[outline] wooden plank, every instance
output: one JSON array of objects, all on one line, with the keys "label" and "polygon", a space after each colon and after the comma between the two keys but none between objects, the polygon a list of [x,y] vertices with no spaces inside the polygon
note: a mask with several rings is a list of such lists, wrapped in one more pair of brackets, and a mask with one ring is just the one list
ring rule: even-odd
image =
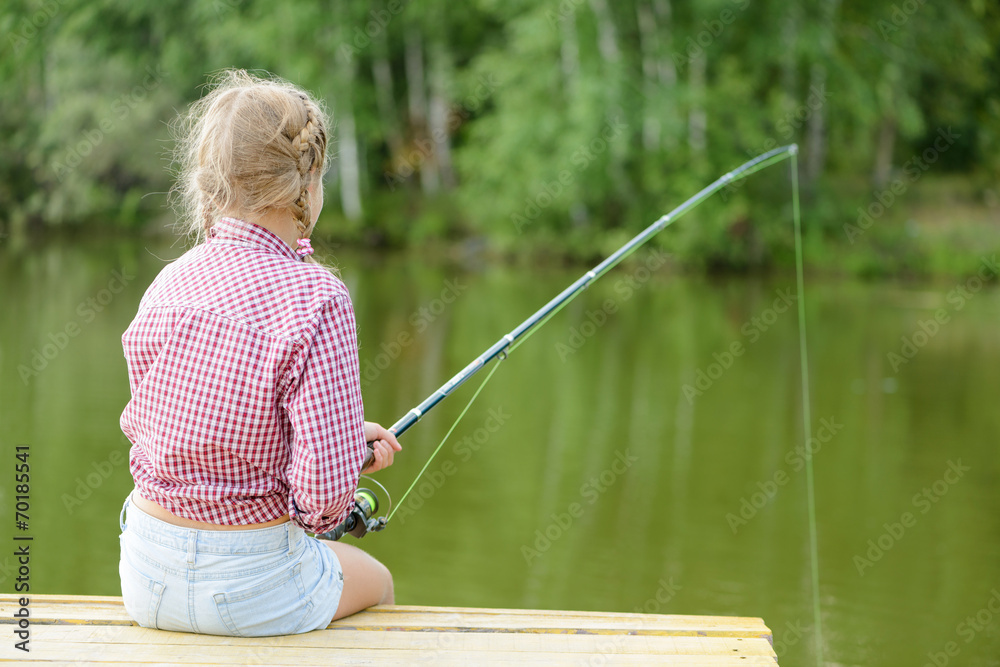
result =
[{"label": "wooden plank", "polygon": [[[411,606],[404,605],[376,606],[371,608],[370,612],[392,615],[408,615],[421,613],[451,615],[472,613],[480,617],[499,616],[508,617],[512,612],[525,617],[551,617],[581,619],[604,619],[610,617],[625,619],[651,619],[674,620],[682,622],[694,620],[710,623],[718,623],[740,625],[762,623],[760,618],[700,616],[658,615],[618,612],[559,611],[539,610]],[[34,595],[32,599],[33,608],[62,609],[68,606],[75,609],[92,611],[124,612],[121,597]],[[13,604],[18,598],[14,595],[0,595],[0,603]]]},{"label": "wooden plank", "polygon": [[[379,606],[334,623],[327,629],[299,635],[257,638],[236,638],[142,629],[130,621],[119,597],[31,596],[32,650],[29,654],[14,650],[12,642],[0,646],[0,661],[65,662],[105,664],[174,664],[197,665],[258,664],[300,666],[335,663],[350,665],[489,665],[521,663],[532,665],[607,665],[680,664],[701,667],[728,665],[774,665],[777,661],[771,645],[771,634],[762,619],[536,610],[480,609],[447,607]],[[0,627],[16,620],[6,611],[16,606],[17,596],[0,594]]]},{"label": "wooden plank", "polygon": [[78,665],[85,663],[112,665],[126,664],[133,665],[259,665],[297,667],[316,665],[365,665],[390,666],[429,665],[451,667],[466,667],[470,665],[507,665],[516,664],[576,667],[583,665],[682,665],[686,667],[775,667],[775,659],[764,655],[736,658],[716,656],[671,656],[652,658],[648,656],[622,655],[569,656],[555,652],[528,654],[510,654],[499,652],[494,654],[449,652],[367,650],[363,652],[329,652],[312,656],[305,660],[287,655],[282,651],[247,658],[227,655],[216,659],[182,653],[165,657],[152,656],[141,652],[123,656],[111,649],[98,655],[83,657],[74,646],[69,645],[42,657],[33,651],[32,656],[23,662],[53,662]]},{"label": "wooden plank", "polygon": [[[696,619],[759,623],[762,619],[750,617],[661,615],[624,612],[603,612],[568,610],[568,611],[557,610],[486,608],[439,607],[404,605],[380,606],[370,607],[371,611],[389,614],[426,613],[435,614],[449,614],[471,612],[481,615],[506,615],[513,612],[526,616],[550,616],[557,615],[561,617],[602,618],[609,616],[628,618],[655,618]],[[100,607],[123,608],[121,597],[115,596],[32,595],[32,603],[37,605],[48,604],[56,605],[69,604],[83,608],[89,606]],[[0,603],[14,604],[19,596],[11,594],[0,594]]]},{"label": "wooden plank", "polygon": [[240,644],[205,647],[171,645],[145,646],[140,643],[128,644],[109,644],[101,647],[65,641],[52,643],[39,636],[39,644],[28,656],[29,661],[67,661],[112,664],[195,664],[292,665],[363,664],[462,664],[470,665],[514,663],[566,665],[608,664],[639,665],[643,664],[724,665],[775,665],[774,655],[698,654],[664,654],[660,655],[620,654],[611,651],[568,654],[553,647],[527,653],[495,648],[489,651],[470,650],[461,648],[429,648],[418,646],[400,649],[366,648],[362,650],[340,649],[305,649],[283,646],[249,646]]},{"label": "wooden plank", "polygon": [[397,632],[375,633],[348,631],[320,631],[298,635],[262,638],[237,638],[157,631],[140,628],[53,626],[38,627],[46,642],[57,643],[74,642],[85,645],[124,644],[140,644],[147,646],[202,648],[217,647],[283,648],[304,650],[381,649],[408,649],[416,647],[441,650],[534,652],[552,650],[567,653],[661,655],[773,655],[770,644],[764,639],[681,637],[648,637],[627,635],[609,636],[574,635],[541,636],[532,634],[502,635],[456,632],[401,633]]},{"label": "wooden plank", "polygon": [[[364,613],[334,622],[329,627],[347,627],[380,631],[388,629],[415,630],[454,628],[462,628],[466,631],[537,632],[560,631],[590,631],[608,634],[628,629],[637,634],[762,637],[771,635],[762,619],[702,616],[654,615],[628,613],[556,612],[545,610],[521,610],[404,606],[374,607]],[[95,622],[132,625],[119,598],[92,599],[69,596],[33,596],[31,607],[33,622],[39,624],[52,622],[85,624]],[[14,596],[0,596],[0,602],[4,602]]]},{"label": "wooden plank", "polygon": [[328,629],[348,629],[372,631],[398,631],[421,632],[431,630],[453,629],[467,632],[502,633],[573,634],[615,635],[625,632],[636,635],[659,636],[734,636],[750,638],[770,636],[766,628],[726,628],[712,627],[664,628],[646,627],[633,623],[595,622],[577,623],[557,619],[538,622],[538,626],[531,626],[527,620],[511,616],[506,622],[501,619],[485,623],[475,618],[468,618],[454,623],[442,624],[436,619],[421,618],[401,619],[395,623],[379,623],[377,619],[358,618],[343,619],[330,625]]}]

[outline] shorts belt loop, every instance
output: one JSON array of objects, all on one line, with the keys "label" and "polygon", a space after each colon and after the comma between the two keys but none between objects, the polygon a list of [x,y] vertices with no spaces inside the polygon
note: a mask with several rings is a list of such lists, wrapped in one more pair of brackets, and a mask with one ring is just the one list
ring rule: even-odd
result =
[{"label": "shorts belt loop", "polygon": [[187,562],[191,566],[195,565],[195,560],[197,548],[197,539],[198,531],[194,530],[190,530],[188,533]]},{"label": "shorts belt loop", "polygon": [[300,530],[290,522],[287,522],[287,530],[289,551],[289,555],[294,556],[301,550],[305,537],[304,532]]},{"label": "shorts belt loop", "polygon": [[126,498],[122,506],[119,518],[120,528],[121,531],[124,532],[126,524],[125,516],[127,507],[129,506],[131,497],[131,492]]}]

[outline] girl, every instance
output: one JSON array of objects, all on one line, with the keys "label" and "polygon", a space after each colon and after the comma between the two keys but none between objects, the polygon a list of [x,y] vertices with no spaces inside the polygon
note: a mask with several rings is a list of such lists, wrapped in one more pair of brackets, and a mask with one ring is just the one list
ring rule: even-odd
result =
[{"label": "girl", "polygon": [[343,282],[311,259],[310,235],[323,205],[322,175],[326,165],[328,119],[306,92],[286,83],[228,70],[181,122],[183,136],[178,155],[182,168],[177,188],[198,244],[160,273],[141,300],[137,316],[122,337],[132,396],[121,417],[121,427],[132,444],[129,465],[136,486],[122,510],[120,577],[126,611],[143,627],[224,635],[257,636],[307,632],[370,606],[393,603],[392,575],[377,560],[351,545],[316,540],[305,532],[325,533],[347,517],[369,442],[374,442],[374,460],[366,473],[390,466],[400,443],[384,427],[363,420],[353,306]]}]

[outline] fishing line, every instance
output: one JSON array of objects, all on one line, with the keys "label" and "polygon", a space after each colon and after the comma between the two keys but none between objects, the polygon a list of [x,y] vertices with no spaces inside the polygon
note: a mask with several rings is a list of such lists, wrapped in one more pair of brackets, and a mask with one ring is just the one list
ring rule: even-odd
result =
[{"label": "fishing line", "polygon": [[806,329],[803,256],[797,155],[798,145],[793,144],[768,151],[719,178],[669,213],[663,216],[563,291],[517,327],[502,338],[392,426],[389,430],[399,436],[490,361],[498,360],[477,389],[403,495],[385,518],[374,519],[372,515],[377,511],[377,498],[368,489],[359,489],[355,507],[347,521],[321,537],[338,540],[346,531],[359,538],[368,532],[381,530],[401,506],[498,368],[502,361],[592,283],[633,253],[636,249],[714,193],[780,161],[790,158],[795,246],[803,426],[806,455],[807,508],[809,529],[810,564],[816,644],[817,664],[823,664],[822,624],[820,598],[814,467],[808,442],[811,435],[811,406]]},{"label": "fishing line", "polygon": [[[801,231],[797,165],[798,145],[793,144],[768,151],[720,177],[670,212],[658,219],[595,267],[582,276],[483,353],[395,423],[389,430],[397,436],[401,435],[472,376],[493,360],[503,361],[515,349],[592,283],[616,266],[647,241],[716,192],[780,161],[791,158],[796,257],[803,405],[803,425],[807,444],[811,431],[808,365],[805,330],[804,289]],[[377,511],[377,497],[368,489],[358,489],[355,504],[347,520],[322,537],[335,540],[347,532],[359,538],[368,532],[379,532],[400,508],[498,368],[499,362],[492,368],[401,498],[386,517],[374,518]],[[811,454],[807,445],[806,466],[814,621],[816,627],[817,653],[822,663],[822,648],[814,480]]]},{"label": "fishing line", "polygon": [[[389,430],[399,436],[417,421],[428,411],[487,363],[495,358],[504,359],[567,305],[584,289],[632,254],[648,240],[723,187],[739,181],[767,167],[790,157],[794,160],[797,153],[797,146],[793,144],[767,152],[724,175],[657,221],[567,288],[532,316],[498,342],[417,407],[410,411]],[[387,522],[403,503],[494,373],[499,364],[492,369],[426,462],[388,517]]]},{"label": "fishing line", "polygon": [[502,357],[493,367],[486,376],[469,401],[421,469],[409,487],[389,514],[386,520],[386,524],[391,519],[393,515],[404,503],[406,498],[415,486],[432,461],[437,455],[452,433],[469,409],[487,383],[491,378],[500,365],[500,362],[507,357]]},{"label": "fishing line", "polygon": [[813,610],[816,642],[817,664],[823,665],[822,621],[821,623],[818,553],[817,523],[816,518],[814,474],[811,448],[807,445],[812,434],[811,423],[811,400],[806,332],[804,281],[801,222],[799,198],[797,151],[791,156],[791,169],[793,204],[793,217],[795,233],[796,270],[798,300],[798,321],[799,331],[803,421],[806,468],[807,506],[809,529],[811,578],[813,591]]},{"label": "fishing line", "polygon": [[541,323],[547,321],[581,291],[633,253],[636,249],[677,219],[720,189],[770,165],[788,158],[797,150],[797,146],[793,144],[768,151],[717,179],[669,213],[661,217],[599,264],[578,279],[514,329],[495,343],[482,354],[394,424],[389,430],[399,436],[417,422],[420,418],[491,361],[507,353],[519,344],[519,340],[528,335]]}]

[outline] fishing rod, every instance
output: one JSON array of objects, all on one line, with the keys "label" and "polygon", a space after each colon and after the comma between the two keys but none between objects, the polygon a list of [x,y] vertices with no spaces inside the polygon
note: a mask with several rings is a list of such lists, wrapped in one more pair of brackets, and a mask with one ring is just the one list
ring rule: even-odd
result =
[{"label": "fishing rod", "polygon": [[[722,188],[773,164],[797,155],[798,144],[790,144],[761,154],[722,176],[674,209],[657,220],[592,269],[587,272],[510,332],[506,334],[422,402],[408,412],[388,430],[399,437],[432,409],[491,361],[498,358],[503,359],[517,346],[517,342],[545,322],[592,283],[616,266],[639,247],[676,220]],[[347,519],[328,533],[315,535],[320,538],[336,540],[348,533],[359,538],[370,532],[378,532],[385,528],[387,521],[385,517],[373,517],[378,511],[378,497],[369,489],[359,488],[355,497],[355,503]],[[373,459],[373,451],[370,445],[368,453],[362,467],[363,471]],[[429,463],[429,459],[418,475],[418,480]]]}]

